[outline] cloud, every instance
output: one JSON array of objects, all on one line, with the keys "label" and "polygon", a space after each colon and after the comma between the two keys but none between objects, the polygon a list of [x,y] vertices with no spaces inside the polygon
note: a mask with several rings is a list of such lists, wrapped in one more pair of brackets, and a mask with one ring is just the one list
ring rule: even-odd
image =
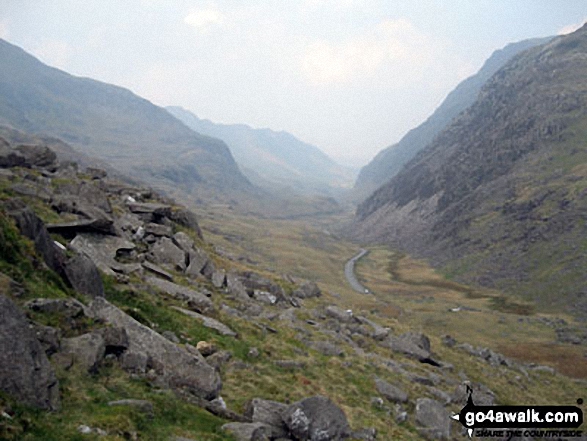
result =
[{"label": "cloud", "polygon": [[202,9],[192,9],[184,19],[184,23],[196,29],[202,33],[207,33],[213,26],[223,25],[225,18],[223,14],[216,8],[206,8]]},{"label": "cloud", "polygon": [[367,80],[384,75],[391,76],[400,86],[414,82],[442,60],[451,57],[441,43],[418,30],[408,19],[388,20],[381,22],[361,34],[340,43],[332,43],[323,40],[310,43],[305,49],[301,62],[301,70],[306,80],[315,85],[340,84]]},{"label": "cloud", "polygon": [[9,37],[10,33],[6,21],[0,21],[0,38],[5,39],[6,39]]},{"label": "cloud", "polygon": [[66,69],[69,61],[73,53],[73,50],[71,46],[64,42],[59,40],[45,40],[34,50],[34,54],[40,58],[45,63],[51,66],[63,69]]},{"label": "cloud", "polygon": [[569,34],[576,31],[577,30],[585,24],[587,20],[587,18],[584,19],[580,21],[580,22],[568,25],[562,28],[558,31],[558,35],[564,35]]}]

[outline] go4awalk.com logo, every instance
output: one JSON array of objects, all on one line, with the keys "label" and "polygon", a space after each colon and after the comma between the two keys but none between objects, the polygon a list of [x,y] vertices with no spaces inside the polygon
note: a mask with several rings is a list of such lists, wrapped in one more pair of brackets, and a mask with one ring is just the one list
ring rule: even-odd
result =
[{"label": "go4awalk.com logo", "polygon": [[[549,438],[563,438],[582,437],[582,431],[577,429],[583,424],[583,412],[578,406],[476,406],[473,401],[471,388],[467,387],[468,398],[465,407],[458,413],[451,417],[460,422],[467,430],[469,437],[473,435],[481,437],[508,437],[519,436]],[[579,399],[576,404],[583,405],[583,399]]]}]

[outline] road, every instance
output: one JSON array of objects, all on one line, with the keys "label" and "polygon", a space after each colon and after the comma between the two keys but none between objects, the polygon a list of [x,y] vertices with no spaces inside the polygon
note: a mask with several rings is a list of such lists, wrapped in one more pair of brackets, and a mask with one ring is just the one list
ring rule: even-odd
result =
[{"label": "road", "polygon": [[353,289],[358,292],[362,293],[366,293],[369,291],[364,286],[360,284],[355,275],[354,270],[355,264],[357,261],[368,253],[368,251],[362,248],[359,253],[346,262],[345,267],[345,275],[347,280]]}]

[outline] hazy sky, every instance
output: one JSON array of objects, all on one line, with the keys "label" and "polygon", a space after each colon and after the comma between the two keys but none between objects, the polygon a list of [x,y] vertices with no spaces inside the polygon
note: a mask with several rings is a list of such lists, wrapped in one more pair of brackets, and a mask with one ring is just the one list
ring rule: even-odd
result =
[{"label": "hazy sky", "polygon": [[0,0],[0,36],[32,53],[46,63],[66,71],[126,87],[159,105],[181,105],[201,117],[217,122],[238,123],[289,131],[303,140],[315,144],[338,161],[360,167],[383,148],[399,140],[404,133],[424,120],[459,82],[476,71],[493,51],[513,41],[567,32],[587,20],[586,0],[316,0],[282,1],[240,0]]}]

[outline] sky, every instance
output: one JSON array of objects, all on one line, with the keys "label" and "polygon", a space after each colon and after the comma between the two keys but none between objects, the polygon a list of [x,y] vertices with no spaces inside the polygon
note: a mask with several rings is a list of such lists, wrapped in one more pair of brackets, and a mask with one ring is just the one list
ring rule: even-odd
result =
[{"label": "sky", "polygon": [[281,0],[0,0],[0,37],[16,44],[46,63],[74,74],[122,86],[160,106],[179,105],[204,118],[221,123],[243,123],[254,127],[288,131],[304,141],[316,145],[335,160],[347,166],[362,167],[382,149],[397,142],[408,131],[426,119],[459,82],[476,72],[492,52],[514,41],[571,32],[587,20],[586,0]]}]

